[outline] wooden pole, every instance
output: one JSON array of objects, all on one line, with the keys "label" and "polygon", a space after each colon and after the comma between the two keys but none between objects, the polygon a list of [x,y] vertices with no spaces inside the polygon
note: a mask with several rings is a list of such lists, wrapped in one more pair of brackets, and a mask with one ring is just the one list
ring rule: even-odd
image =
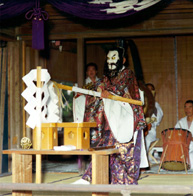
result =
[{"label": "wooden pole", "polygon": [[[108,99],[112,99],[113,100],[125,102],[133,104],[142,106],[143,105],[142,101],[131,99],[118,96],[113,95],[109,95],[108,98]],[[54,81],[54,86],[58,86],[57,87],[65,90],[69,90],[71,91],[74,89],[70,86],[59,84],[55,82]],[[96,91],[93,91],[89,90],[89,92],[93,92],[93,96],[95,95]]]},{"label": "wooden pole", "polygon": [[[39,66],[37,66],[37,88],[38,88],[36,97],[37,99],[38,104],[37,107],[37,112],[39,116],[36,129],[37,131],[36,137],[37,145],[37,150],[40,150],[41,148],[41,89],[40,91],[41,85],[41,67]],[[41,183],[42,176],[41,173],[41,159],[42,159],[41,155],[36,155],[36,183]]]},{"label": "wooden pole", "polygon": [[[26,64],[26,46],[25,41],[22,41],[22,77],[25,76]],[[24,98],[22,102],[23,106],[23,137],[26,137],[26,116],[24,108],[26,103]],[[25,89],[25,83],[23,81],[22,89],[22,93]]]}]

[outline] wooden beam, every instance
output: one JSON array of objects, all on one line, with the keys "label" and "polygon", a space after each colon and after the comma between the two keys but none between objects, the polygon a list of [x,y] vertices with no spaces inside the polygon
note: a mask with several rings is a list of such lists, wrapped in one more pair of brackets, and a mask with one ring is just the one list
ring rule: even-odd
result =
[{"label": "wooden beam", "polygon": [[97,193],[104,192],[108,192],[115,193],[119,193],[123,191],[130,191],[131,193],[152,194],[192,194],[193,192],[193,186],[185,185],[85,185],[65,184],[48,184],[42,183],[44,184],[26,183],[0,183],[0,190],[16,190],[20,191],[23,190],[30,191],[28,190],[37,191],[41,191],[43,192],[48,191],[61,192],[65,191],[72,192],[99,192]]},{"label": "wooden beam", "polygon": [[115,148],[113,149],[108,149],[92,151],[86,150],[80,150],[64,151],[48,150],[39,150],[29,149],[25,150],[21,149],[17,149],[3,150],[3,154],[10,154],[14,153],[16,154],[33,155],[38,155],[36,154],[43,155],[94,155],[92,154],[101,155],[109,155],[117,153],[119,153],[119,150]]},{"label": "wooden beam", "polygon": [[[135,38],[136,37],[141,37],[158,36],[162,36],[181,35],[189,35],[193,34],[193,27],[186,27],[178,26],[180,27],[170,28],[148,29],[133,29],[121,31],[118,30],[109,32],[110,31],[90,32],[77,32],[61,33],[49,34],[49,40],[53,40],[58,39],[56,40],[71,39],[86,39],[84,38],[93,39],[99,38],[102,39],[107,39],[107,35],[108,35],[108,39],[111,38],[127,37]],[[21,35],[20,39],[21,38],[23,40],[31,40],[32,38],[30,34],[28,35]],[[177,24],[181,23],[183,21],[176,21]],[[191,22],[193,25],[193,20]]]},{"label": "wooden beam", "polygon": [[7,41],[16,41],[16,38],[13,36],[8,35],[3,33],[0,33],[0,40]]}]

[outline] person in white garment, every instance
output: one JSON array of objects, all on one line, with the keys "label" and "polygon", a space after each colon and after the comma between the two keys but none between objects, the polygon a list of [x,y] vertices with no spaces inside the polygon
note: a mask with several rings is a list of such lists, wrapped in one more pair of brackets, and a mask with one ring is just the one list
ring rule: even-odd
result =
[{"label": "person in white garment", "polygon": [[[161,121],[162,121],[163,116],[163,112],[161,107],[158,102],[155,101],[155,110],[151,117],[151,128],[148,132],[148,133],[145,138],[146,148],[147,153],[152,142],[153,142],[157,139],[156,135],[157,137],[156,130],[157,126],[159,126]],[[146,85],[147,87],[152,93],[154,97],[154,99],[156,94],[154,85],[150,83],[147,83]],[[151,161],[150,159],[149,161]]]},{"label": "person in white garment", "polygon": [[97,77],[97,74],[98,68],[96,64],[91,62],[92,63],[88,63],[86,66],[86,72],[87,78],[85,80],[85,84],[94,83],[100,79]]},{"label": "person in white garment", "polygon": [[[180,119],[175,126],[175,128],[180,128],[185,129],[191,132],[192,134],[192,138],[193,136],[193,100],[187,100],[184,105],[184,111],[186,116]],[[190,169],[193,169],[193,137],[191,143],[190,141],[189,150],[190,167]]]}]

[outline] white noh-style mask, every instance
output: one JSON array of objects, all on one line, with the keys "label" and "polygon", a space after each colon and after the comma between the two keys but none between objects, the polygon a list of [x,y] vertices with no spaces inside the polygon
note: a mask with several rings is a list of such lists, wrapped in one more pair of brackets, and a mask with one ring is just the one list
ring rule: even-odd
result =
[{"label": "white noh-style mask", "polygon": [[112,50],[114,51],[109,51],[107,55],[107,62],[109,70],[115,70],[117,66],[117,63],[119,59],[119,54],[117,50]]}]

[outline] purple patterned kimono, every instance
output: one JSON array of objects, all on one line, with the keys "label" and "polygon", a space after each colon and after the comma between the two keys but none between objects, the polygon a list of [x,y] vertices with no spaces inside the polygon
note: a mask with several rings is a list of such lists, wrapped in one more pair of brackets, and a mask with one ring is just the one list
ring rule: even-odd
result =
[{"label": "purple patterned kimono", "polygon": [[[91,140],[91,144],[94,143],[98,146],[110,146],[114,145],[121,150],[121,154],[114,154],[110,156],[110,175],[109,183],[114,184],[136,184],[139,176],[140,155],[141,135],[141,131],[144,129],[145,123],[142,107],[136,105],[130,104],[133,110],[134,116],[134,131],[138,131],[137,141],[136,141],[135,147],[133,139],[127,143],[119,143],[114,137],[105,114],[103,100],[92,96],[86,96],[86,106],[84,120],[86,122],[97,122],[98,128],[92,131]],[[136,100],[140,99],[139,91],[137,82],[133,72],[129,69],[124,69],[115,77],[114,77],[109,80],[105,75],[101,82],[96,83],[96,89],[107,90],[119,96],[127,98],[131,98]],[[91,163],[82,178],[88,181],[92,182],[92,165]]]}]

